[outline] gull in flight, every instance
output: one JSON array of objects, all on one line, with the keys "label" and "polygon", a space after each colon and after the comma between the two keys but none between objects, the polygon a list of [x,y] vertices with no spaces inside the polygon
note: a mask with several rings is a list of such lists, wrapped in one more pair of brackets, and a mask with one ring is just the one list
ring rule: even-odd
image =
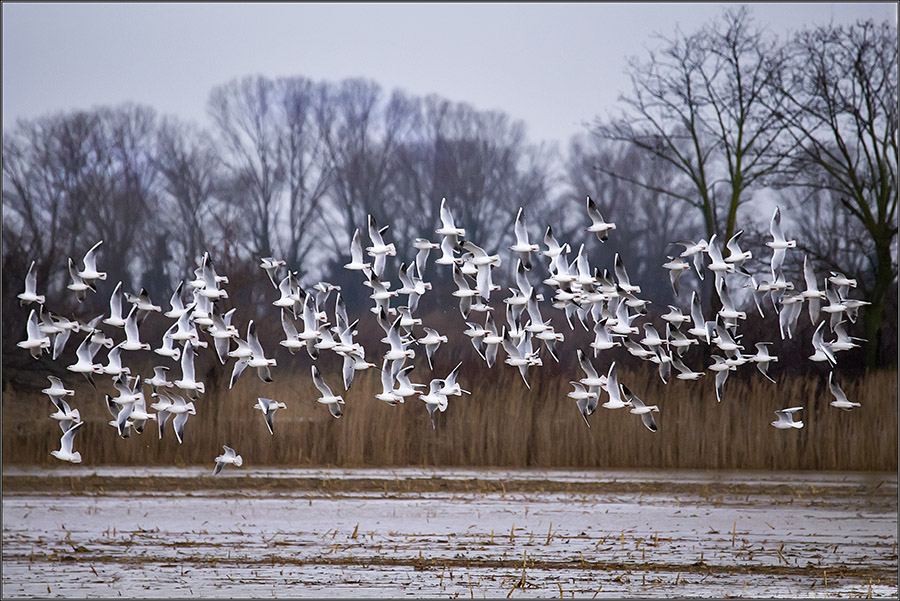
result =
[{"label": "gull in flight", "polygon": [[316,365],[312,365],[311,370],[314,384],[322,395],[316,401],[327,405],[332,415],[336,418],[342,417],[342,411],[340,405],[345,403],[341,396],[335,395],[325,381],[321,373]]},{"label": "gull in flight", "polygon": [[166,388],[170,388],[174,386],[174,384],[166,379],[166,373],[170,368],[166,366],[154,366],[154,377],[145,380],[146,384],[150,385],[153,393],[157,392],[159,388],[165,387]]},{"label": "gull in flight", "polygon": [[658,346],[667,343],[668,341],[661,338],[655,327],[650,323],[645,323],[643,327],[645,335],[640,341],[640,343],[648,347]]},{"label": "gull in flight", "polygon": [[423,338],[417,339],[418,343],[424,345],[426,350],[426,355],[430,369],[433,369],[433,355],[440,345],[441,343],[445,343],[449,340],[446,335],[442,335],[432,328],[424,327],[426,334]]},{"label": "gull in flight", "polygon": [[833,352],[844,351],[859,347],[859,345],[854,341],[865,341],[865,339],[849,336],[844,325],[846,322],[842,321],[834,325],[833,331],[837,338],[833,341],[829,343],[830,348]]},{"label": "gull in flight", "polygon": [[464,393],[467,394],[471,394],[469,391],[462,389],[457,382],[457,379],[462,362],[459,362],[445,379],[440,379],[438,380],[442,385],[438,392],[445,396],[453,395],[456,396],[460,396]]},{"label": "gull in flight", "polygon": [[527,371],[529,366],[534,365],[539,365],[540,359],[536,358],[537,353],[533,351],[532,344],[532,334],[526,331],[518,344],[514,343],[508,331],[505,335],[502,341],[502,345],[508,356],[505,360],[505,363],[518,368],[521,376],[527,388],[530,389],[530,385],[527,378]]},{"label": "gull in flight", "polygon": [[367,361],[365,359],[363,350],[342,353],[344,358],[343,360],[342,373],[345,390],[348,390],[355,376],[355,372],[377,367],[375,364]]},{"label": "gull in flight", "polygon": [[381,374],[382,392],[375,395],[376,399],[383,401],[392,406],[404,402],[404,399],[394,393],[395,381],[394,375],[389,367],[389,361],[384,358],[381,370]]},{"label": "gull in flight", "polygon": [[[609,318],[605,318],[595,323],[594,327],[595,339],[589,344],[594,350],[594,356],[596,359],[600,351],[608,350],[621,345],[621,342],[614,340],[607,326]],[[646,329],[649,324],[644,324]]]},{"label": "gull in flight", "polygon": [[49,397],[51,402],[57,410],[50,417],[59,421],[60,428],[64,434],[67,431],[76,423],[82,422],[78,409],[72,409],[62,396],[50,395]]},{"label": "gull in flight", "polygon": [[381,234],[388,226],[378,229],[374,216],[368,215],[368,231],[372,246],[366,248],[367,253],[374,258],[373,272],[380,278],[383,274],[387,255],[396,256],[396,249],[394,243],[385,244]]},{"label": "gull in flight", "polygon": [[794,407],[775,411],[774,412],[778,419],[775,421],[771,422],[771,425],[779,429],[788,429],[793,428],[800,429],[804,425],[802,421],[794,421],[793,416],[794,413],[803,409],[803,407]]},{"label": "gull in flight", "polygon": [[367,271],[372,269],[372,263],[364,261],[360,230],[357,227],[351,241],[350,251],[351,261],[343,266],[345,269],[353,271]]},{"label": "gull in flight", "polygon": [[829,304],[821,308],[822,311],[830,315],[830,326],[833,331],[838,323],[842,321],[841,314],[847,312],[848,308],[845,300],[840,297],[837,291],[832,287],[828,287],[825,291],[826,298]]},{"label": "gull in flight", "polygon": [[183,444],[184,427],[189,415],[197,415],[193,402],[186,402],[182,395],[172,394],[164,391],[161,393],[155,393],[151,396],[159,400],[150,406],[157,411],[159,435],[160,440],[163,436],[165,424],[169,416],[174,416],[173,421],[173,426],[175,434],[179,444]]},{"label": "gull in flight", "polygon": [[716,288],[723,307],[719,310],[718,314],[727,325],[730,322],[736,323],[736,320],[743,320],[747,317],[745,312],[737,310],[724,278],[716,280]]},{"label": "gull in flight", "polygon": [[700,239],[698,242],[686,241],[675,243],[685,247],[685,249],[679,256],[682,258],[693,257],[693,265],[698,276],[702,281],[704,278],[702,267],[703,260],[702,258],[704,253],[708,250],[709,246],[708,242],[704,239]]},{"label": "gull in flight", "polygon": [[93,363],[93,358],[101,345],[97,343],[91,342],[92,337],[89,333],[76,350],[76,363],[67,367],[68,370],[77,373],[82,373],[92,386],[96,387],[92,373],[102,373],[103,365]]},{"label": "gull in flight", "polygon": [[194,307],[185,307],[184,303],[181,297],[184,281],[181,281],[171,296],[169,301],[171,309],[163,314],[170,319],[179,319],[181,315],[188,311]]},{"label": "gull in flight", "polygon": [[102,368],[102,373],[113,376],[114,378],[124,374],[130,374],[131,372],[130,367],[123,367],[121,360],[120,351],[122,347],[121,343],[108,351],[107,361],[107,365]]},{"label": "gull in flight", "polygon": [[408,267],[402,263],[398,274],[402,287],[396,291],[399,294],[403,294],[407,295],[407,306],[410,314],[415,313],[418,306],[419,299],[427,290],[431,289],[431,284],[423,281],[414,273],[417,269],[415,263],[410,263]]},{"label": "gull in flight", "polygon": [[623,384],[621,387],[625,398],[626,404],[631,406],[630,413],[640,415],[643,423],[651,432],[658,432],[658,427],[653,417],[652,412],[659,412],[658,405],[647,405]]},{"label": "gull in flight", "polygon": [[508,248],[514,252],[519,253],[522,264],[526,270],[530,270],[531,266],[530,253],[538,251],[539,247],[529,242],[527,228],[523,212],[523,207],[519,208],[514,227],[516,243]]},{"label": "gull in flight", "polygon": [[298,283],[293,273],[289,272],[281,281],[278,286],[280,298],[272,302],[274,306],[290,310],[295,318],[297,317],[297,305],[301,302],[299,296],[300,291]]},{"label": "gull in flight", "polygon": [[796,240],[786,240],[781,227],[781,215],[780,208],[776,207],[773,217],[770,224],[770,230],[773,240],[764,243],[773,249],[773,255],[771,259],[771,270],[773,278],[777,279],[777,274],[780,273],[783,262],[786,249],[796,247]]},{"label": "gull in flight", "polygon": [[400,326],[402,316],[397,318],[391,326],[387,335],[387,341],[390,346],[388,351],[384,356],[384,360],[393,361],[406,358],[413,359],[415,356],[415,351],[407,346],[409,345],[403,341],[401,337]]},{"label": "gull in flight", "polygon": [[809,359],[816,362],[822,362],[827,361],[833,366],[837,363],[829,344],[824,342],[824,335],[823,328],[826,322],[823,320],[819,324],[812,337],[812,343],[814,351],[813,355],[809,356]]},{"label": "gull in flight", "polygon": [[802,305],[803,299],[800,293],[795,293],[791,292],[785,294],[781,301],[781,310],[779,314],[779,327],[782,339],[791,338],[795,330],[799,316],[802,311]]},{"label": "gull in flight", "polygon": [[443,385],[443,381],[439,379],[434,379],[430,382],[428,394],[417,393],[420,399],[426,404],[426,408],[429,414],[433,428],[436,429],[436,425],[434,419],[435,412],[439,410],[445,412],[448,405],[447,395],[441,392]]},{"label": "gull in flight", "polygon": [[220,455],[215,458],[216,463],[213,476],[219,474],[227,464],[231,464],[239,468],[242,464],[242,457],[236,454],[234,450],[226,445],[223,445],[224,450],[224,454]]},{"label": "gull in flight", "polygon": [[498,350],[503,341],[505,334],[505,326],[502,332],[498,333],[496,325],[491,314],[487,313],[485,317],[485,324],[484,329],[486,333],[481,339],[481,345],[483,349],[483,354],[489,368],[495,363]]},{"label": "gull in flight", "polygon": [[661,266],[669,271],[670,282],[676,297],[679,295],[679,287],[678,282],[683,272],[690,268],[689,264],[679,258],[668,256],[669,260]]},{"label": "gull in flight", "polygon": [[274,435],[273,426],[273,418],[277,409],[286,409],[286,404],[285,403],[262,397],[258,397],[257,402],[253,408],[261,411],[262,413],[270,434]]},{"label": "gull in flight", "polygon": [[581,349],[577,349],[577,357],[580,367],[585,373],[585,377],[580,379],[579,382],[588,388],[597,387],[605,387],[607,383],[607,379],[606,376],[600,376],[593,365],[585,355]]},{"label": "gull in flight", "polygon": [[196,353],[191,342],[187,341],[181,356],[182,378],[174,381],[174,385],[185,391],[192,400],[199,400],[199,394],[205,393],[205,387],[204,383],[196,381],[194,365],[194,357]]},{"label": "gull in flight", "polygon": [[51,386],[42,390],[42,393],[52,396],[60,397],[65,396],[74,396],[75,392],[72,390],[66,389],[60,378],[51,375],[47,376]]},{"label": "gull in flight", "polygon": [[221,364],[224,365],[227,360],[227,354],[230,348],[230,340],[239,336],[238,331],[235,326],[231,325],[231,320],[236,309],[234,307],[223,315],[218,310],[214,305],[211,317],[213,324],[208,328],[208,332],[213,338],[216,351]]},{"label": "gull in flight", "polygon": [[137,377],[136,387],[138,390],[137,399],[132,405],[131,413],[129,417],[135,432],[141,434],[148,420],[157,420],[157,415],[148,413],[146,409],[146,401],[143,394],[140,390],[140,376]]},{"label": "gull in flight", "polygon": [[110,316],[104,319],[102,323],[118,328],[124,328],[126,324],[125,320],[122,316],[122,298],[121,291],[123,282],[119,281],[110,297],[109,306],[110,304]]},{"label": "gull in flight", "polygon": [[[690,346],[699,344],[698,340],[693,338],[689,338],[676,327],[672,328],[668,322],[666,325],[666,338],[668,341],[668,345],[670,352],[673,348],[679,357],[683,355],[684,353]],[[663,347],[659,346],[655,348],[661,349]]]},{"label": "gull in flight", "polygon": [[724,280],[724,274],[734,272],[736,267],[732,264],[724,261],[721,251],[715,243],[716,233],[710,239],[707,245],[707,253],[710,258],[710,263],[706,268],[714,273],[716,286],[718,288]]},{"label": "gull in flight", "polygon": [[608,409],[616,409],[628,406],[622,399],[622,388],[618,382],[616,363],[614,360],[610,366],[604,387],[609,396],[609,400],[601,405]]},{"label": "gull in flight", "polygon": [[62,352],[71,333],[80,329],[78,322],[70,320],[62,316],[56,316],[51,311],[44,312],[44,305],[38,305],[39,319],[38,328],[41,334],[51,337],[52,345],[52,359],[56,360]]},{"label": "gull in flight", "polygon": [[[477,293],[486,301],[489,301],[490,293],[493,290],[500,290],[499,286],[494,286],[491,281],[491,267],[501,265],[501,258],[498,254],[490,255],[482,248],[469,241],[462,242],[462,248],[471,253],[471,257],[466,261],[475,267]],[[466,263],[462,265],[465,267]]]},{"label": "gull in flight", "polygon": [[139,336],[138,321],[137,313],[138,309],[137,305],[132,307],[125,321],[125,328],[126,340],[119,345],[122,350],[151,350],[149,343],[142,343]]},{"label": "gull in flight", "polygon": [[590,196],[586,196],[586,203],[588,216],[593,223],[584,231],[596,233],[597,239],[604,243],[608,238],[608,231],[616,229],[616,224],[612,222],[606,222],[603,218],[595,201]]},{"label": "gull in flight", "polygon": [[857,286],[857,280],[846,277],[845,275],[839,272],[832,271],[828,279],[831,284],[838,287],[838,294],[840,298],[845,298],[851,287],[854,288]]},{"label": "gull in flight", "polygon": [[677,379],[684,380],[696,380],[705,375],[705,372],[697,372],[692,370],[685,364],[677,354],[672,356],[671,363],[679,372],[676,376]]},{"label": "gull in flight", "polygon": [[599,396],[600,386],[595,386],[587,389],[580,382],[573,381],[569,382],[576,388],[567,394],[567,397],[576,401],[576,405],[586,424],[589,428],[591,427],[587,419],[597,408],[599,401]]},{"label": "gull in flight", "polygon": [[102,244],[102,240],[98,242],[84,255],[83,260],[84,269],[75,273],[93,288],[93,281],[98,279],[105,280],[108,275],[104,272],[99,272],[96,267],[96,256],[97,248]]},{"label": "gull in flight", "polygon": [[108,424],[116,429],[119,436],[124,439],[131,436],[133,422],[129,419],[134,407],[134,401],[121,402],[122,397],[112,398],[108,395],[105,395],[106,404],[109,412],[113,418]]},{"label": "gull in flight", "polygon": [[[292,355],[302,348],[307,347],[307,342],[300,340],[299,334],[291,316],[287,312],[282,309],[281,314],[281,318],[282,328],[285,334],[285,339],[278,343],[288,349]],[[322,347],[314,345],[317,349]]]},{"label": "gull in flight", "polygon": [[269,367],[276,365],[276,359],[270,359],[265,357],[263,349],[258,339],[254,326],[253,319],[248,324],[247,344],[248,342],[251,351],[251,355],[246,366],[257,368],[257,373],[260,379],[265,382],[273,382]]},{"label": "gull in flight", "polygon": [[440,245],[423,238],[416,238],[412,246],[418,250],[415,259],[415,263],[419,278],[423,278],[427,264],[427,257],[432,249],[438,249]]},{"label": "gull in flight", "polygon": [[177,362],[181,354],[181,349],[176,347],[173,336],[176,332],[179,324],[175,323],[163,334],[163,344],[160,348],[154,349],[154,353],[170,358]]},{"label": "gull in flight", "polygon": [[86,281],[79,275],[70,257],[68,263],[68,269],[72,282],[67,285],[67,289],[72,290],[76,296],[76,300],[80,303],[84,301],[88,289],[96,291],[96,289],[93,284]]},{"label": "gull in flight", "polygon": [[50,349],[51,345],[51,341],[49,337],[41,332],[37,320],[34,309],[32,309],[29,315],[26,327],[27,339],[17,343],[18,347],[28,350],[34,359],[39,359],[44,349]]},{"label": "gull in flight", "polygon": [[543,255],[552,260],[556,258],[559,254],[563,252],[563,248],[556,239],[552,231],[552,226],[548,226],[543,239],[544,244],[547,246],[547,250],[541,252]]},{"label": "gull in flight", "polygon": [[34,271],[35,261],[32,261],[25,278],[25,290],[16,297],[20,300],[20,305],[23,306],[34,302],[43,305],[45,301],[45,295],[37,295],[37,273]]},{"label": "gull in flight", "polygon": [[51,451],[51,455],[61,460],[73,463],[80,463],[82,459],[80,452],[73,452],[73,447],[74,437],[77,432],[84,424],[84,422],[78,422],[73,425],[63,433],[60,442],[60,449]]},{"label": "gull in flight", "polygon": [[[668,304],[669,312],[660,317],[665,321],[676,326],[682,323],[690,322],[692,318],[683,314],[682,309]],[[702,322],[702,315],[701,320]]]},{"label": "gull in flight", "polygon": [[616,252],[614,260],[614,270],[618,286],[627,292],[632,293],[640,293],[641,289],[639,286],[633,285],[631,283],[623,262],[619,254]]},{"label": "gull in flight", "polygon": [[[266,257],[261,259],[260,267],[264,269],[271,282],[276,289],[279,287],[275,277],[278,268],[281,267],[286,266],[286,261],[276,259],[272,257]],[[358,236],[358,229],[357,234]]]},{"label": "gull in flight", "polygon": [[715,380],[715,387],[717,399],[717,402],[721,402],[724,386],[730,371],[738,369],[733,365],[729,365],[723,357],[714,354],[711,357],[715,363],[707,368],[716,373]]},{"label": "gull in flight", "polygon": [[[465,236],[465,230],[456,226],[453,216],[450,210],[446,205],[446,198],[442,198],[440,209],[440,213],[441,227],[435,230],[436,234],[445,236],[444,241],[448,243],[449,247],[458,247],[458,238]],[[444,250],[442,242],[442,251]]]},{"label": "gull in flight", "polygon": [[471,289],[465,277],[456,265],[453,265],[453,280],[457,287],[457,290],[453,291],[452,295],[460,299],[459,304],[460,312],[465,320],[471,310],[472,298],[480,293],[476,290]]},{"label": "gull in flight", "polygon": [[821,301],[826,299],[826,291],[818,289],[816,277],[811,267],[807,256],[804,255],[803,271],[806,289],[800,293],[802,298],[808,301],[808,310],[811,323],[817,323],[821,306]]},{"label": "gull in flight", "polygon": [[769,363],[778,361],[778,357],[769,354],[768,350],[768,346],[772,342],[759,342],[755,344],[757,353],[748,357],[748,359],[756,363],[759,371],[768,379],[775,384],[775,380],[767,373]]},{"label": "gull in flight", "polygon": [[126,301],[133,304],[137,309],[137,320],[138,324],[142,324],[150,312],[161,313],[162,311],[161,307],[153,304],[146,289],[142,288],[138,295],[128,293],[124,293]]},{"label": "gull in flight", "polygon": [[726,243],[726,248],[728,251],[728,256],[724,259],[726,263],[732,264],[736,269],[741,267],[744,262],[752,258],[752,251],[742,251],[739,245],[739,238],[743,235],[744,231],[739,229]]},{"label": "gull in flight", "polygon": [[[417,389],[426,385],[418,383],[413,383],[409,380],[408,373],[415,367],[411,365],[398,370],[395,377],[396,385],[392,392],[402,403],[404,398],[418,394]],[[398,365],[396,361],[394,365]]]},{"label": "gull in flight", "polygon": [[861,404],[857,402],[852,402],[848,400],[845,393],[833,378],[833,371],[829,373],[828,385],[830,392],[835,400],[830,403],[830,405],[846,411],[849,411],[856,407],[861,407]]}]

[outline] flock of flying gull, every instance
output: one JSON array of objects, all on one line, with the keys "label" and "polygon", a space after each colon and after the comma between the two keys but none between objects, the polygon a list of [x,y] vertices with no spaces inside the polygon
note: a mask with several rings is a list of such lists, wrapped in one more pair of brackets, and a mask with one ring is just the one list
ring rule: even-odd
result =
[{"label": "flock of flying gull", "polygon": [[[499,330],[489,302],[502,289],[492,281],[492,271],[502,260],[467,239],[444,200],[441,205],[440,244],[417,237],[415,259],[399,268],[400,289],[385,279],[386,258],[398,254],[394,244],[384,242],[385,227],[368,216],[369,245],[364,255],[359,228],[352,239],[347,270],[360,272],[374,305],[370,309],[386,335],[381,341],[388,346],[379,365],[365,361],[366,351],[354,338],[359,319],[350,323],[339,288],[324,281],[305,291],[292,271],[278,277],[286,262],[267,256],[260,265],[280,295],[272,304],[280,309],[285,338],[279,343],[293,353],[304,349],[314,361],[310,371],[319,399],[336,419],[342,416],[343,398],[331,388],[315,362],[323,350],[343,357],[343,387],[348,390],[357,371],[380,368],[383,391],[375,397],[393,406],[413,396],[424,402],[434,428],[434,412],[447,410],[449,397],[470,394],[457,383],[461,362],[445,378],[432,378],[428,385],[411,382],[413,343],[423,347],[432,373],[434,352],[449,339],[414,316],[420,299],[432,286],[422,279],[431,249],[441,251],[435,263],[451,270],[460,311],[477,354],[492,368],[502,346],[506,364],[517,368],[528,387],[528,368],[542,365],[541,346],[558,362],[554,346],[565,338],[540,311],[544,300],[529,280],[533,255],[547,260],[549,277],[542,282],[553,289],[552,308],[562,311],[571,330],[574,321],[594,333],[593,356],[617,346],[657,365],[661,379],[667,383],[674,367],[677,380],[697,380],[706,373],[689,368],[682,358],[688,347],[705,343],[710,349],[718,402],[729,372],[751,363],[769,380],[768,365],[778,359],[767,350],[771,342],[756,342],[756,354],[745,354],[736,329],[747,313],[738,309],[729,290],[736,282],[750,289],[761,317],[768,303],[778,313],[781,338],[793,337],[804,302],[812,324],[818,324],[812,337],[812,361],[836,364],[835,353],[855,347],[860,339],[847,336],[845,318],[855,323],[859,307],[867,303],[846,296],[856,282],[834,271],[822,285],[804,258],[805,290],[795,289],[781,271],[786,251],[797,245],[782,234],[780,209],[776,209],[770,225],[771,279],[758,279],[741,265],[753,255],[739,248],[740,231],[727,241],[725,257],[714,239],[679,243],[685,250],[665,263],[675,295],[679,294],[679,278],[693,267],[699,279],[711,272],[722,308],[710,321],[704,318],[696,291],[692,295],[688,316],[672,304],[661,318],[666,322],[664,336],[649,321],[639,330],[632,322],[646,314],[649,301],[639,298],[640,288],[630,283],[622,258],[616,253],[613,276],[590,265],[582,243],[572,263],[569,244],[557,241],[549,225],[544,236],[545,250],[530,242],[522,208],[515,221],[515,285],[505,299],[505,322]],[[170,299],[171,309],[163,313],[143,288],[138,295],[123,293],[121,281],[111,295],[109,317],[99,316],[87,323],[44,310],[45,297],[38,294],[33,261],[19,303],[38,305],[28,314],[27,339],[17,344],[38,359],[46,352],[56,361],[72,332],[86,334],[68,371],[81,374],[95,387],[94,374],[111,376],[119,396],[105,398],[113,419],[109,422],[123,438],[142,432],[148,420],[156,422],[160,439],[171,416],[178,443],[183,443],[185,423],[206,387],[195,377],[194,357],[211,342],[221,364],[234,360],[229,390],[247,367],[255,368],[260,379],[271,383],[275,359],[267,357],[251,319],[244,339],[231,323],[235,308],[221,312],[228,277],[217,274],[208,253],[203,254],[193,280],[180,283]],[[583,375],[568,394],[587,423],[605,391],[607,409],[630,408],[651,432],[658,431],[653,415],[659,406],[646,404],[619,380],[614,360],[605,375],[598,373],[588,355],[580,348],[576,353]],[[84,422],[64,398],[75,394],[58,377],[48,375],[51,385],[42,391],[49,396],[62,431],[61,448],[51,452],[58,459],[78,464],[82,456],[72,448],[75,435]],[[70,285],[80,303],[106,274],[97,270],[96,255],[101,240],[85,254],[80,271],[69,258]],[[142,378],[123,363],[123,352],[150,351],[181,366],[181,378],[168,381],[169,364],[156,366],[152,377]],[[140,340],[140,324],[153,312],[173,320],[158,349]],[[605,221],[590,196],[585,203],[591,224],[584,229],[604,243],[617,225]],[[273,436],[273,416],[285,403],[259,397],[255,405]],[[835,407],[848,411],[861,404],[849,401],[830,372],[828,382]],[[781,429],[804,427],[793,415],[803,407],[780,409],[772,426]],[[242,465],[242,457],[228,446],[216,460],[215,475],[227,464]],[[100,347],[108,348],[106,365],[93,362]],[[119,342],[100,328],[104,325],[125,335]],[[152,402],[149,413],[143,387],[150,386]],[[403,306],[390,306],[401,294],[407,300]],[[825,341],[826,322],[835,340]],[[333,313],[325,304],[334,291]],[[183,298],[185,284],[190,291],[190,303]],[[468,321],[483,312],[483,323]],[[133,306],[123,314],[123,299]]]}]

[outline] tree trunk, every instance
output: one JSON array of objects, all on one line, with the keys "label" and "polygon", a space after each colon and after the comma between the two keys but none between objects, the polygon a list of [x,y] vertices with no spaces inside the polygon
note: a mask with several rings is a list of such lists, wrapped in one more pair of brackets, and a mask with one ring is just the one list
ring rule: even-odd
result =
[{"label": "tree trunk", "polygon": [[865,308],[864,321],[866,343],[865,348],[865,363],[868,370],[885,363],[887,358],[883,357],[881,339],[884,323],[884,314],[888,292],[893,284],[894,277],[891,262],[890,242],[891,238],[882,234],[875,239],[876,252],[875,281],[870,300],[871,304]]}]

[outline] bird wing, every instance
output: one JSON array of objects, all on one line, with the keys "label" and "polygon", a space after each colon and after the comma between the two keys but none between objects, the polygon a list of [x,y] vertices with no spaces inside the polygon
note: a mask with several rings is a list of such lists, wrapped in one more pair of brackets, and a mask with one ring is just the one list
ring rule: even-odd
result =
[{"label": "bird wing", "polygon": [[85,271],[96,271],[96,251],[98,247],[102,244],[102,240],[94,245],[84,256],[83,260]]},{"label": "bird wing", "polygon": [[847,403],[848,400],[844,392],[841,388],[833,379],[833,372],[829,372],[829,378],[828,383],[830,391],[837,401]]},{"label": "bird wing", "polygon": [[74,437],[78,430],[83,426],[84,422],[78,422],[68,429],[61,437],[61,450],[65,453],[69,454],[72,453]]},{"label": "bird wing", "polygon": [[[333,396],[333,392],[327,384],[317,366],[313,365],[311,369],[314,384],[318,390],[322,393],[323,396]],[[348,358],[349,357],[345,357],[345,363]]]},{"label": "bird wing", "polygon": [[776,207],[770,226],[770,231],[775,241],[784,242],[785,240],[781,227],[781,218],[780,207]]},{"label": "bird wing", "polygon": [[726,249],[730,252],[729,256],[736,256],[742,254],[742,251],[739,245],[738,240],[742,235],[744,233],[743,230],[738,230],[726,243]]},{"label": "bird wing", "polygon": [[527,229],[522,207],[520,207],[517,216],[514,227],[515,236],[517,245],[528,246],[529,244]]}]

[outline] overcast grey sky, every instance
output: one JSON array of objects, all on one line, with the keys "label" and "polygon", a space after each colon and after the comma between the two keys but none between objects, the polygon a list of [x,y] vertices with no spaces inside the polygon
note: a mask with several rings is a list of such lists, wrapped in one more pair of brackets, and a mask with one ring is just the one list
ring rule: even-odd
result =
[{"label": "overcast grey sky", "polygon": [[[627,83],[622,73],[628,56],[645,56],[656,32],[668,35],[678,26],[688,33],[721,13],[725,4],[656,3],[530,4],[50,4],[3,3],[3,126],[51,112],[133,101],[204,124],[207,95],[214,86],[250,73],[270,76],[301,75],[326,82],[361,76],[377,81],[387,92],[397,87],[418,95],[435,93],[452,100],[469,102],[479,109],[500,109],[526,122],[530,139],[565,142],[595,115],[606,115]],[[888,3],[786,3],[752,4],[753,16],[780,36],[812,24],[844,23],[867,18],[896,22],[896,4]]]}]

